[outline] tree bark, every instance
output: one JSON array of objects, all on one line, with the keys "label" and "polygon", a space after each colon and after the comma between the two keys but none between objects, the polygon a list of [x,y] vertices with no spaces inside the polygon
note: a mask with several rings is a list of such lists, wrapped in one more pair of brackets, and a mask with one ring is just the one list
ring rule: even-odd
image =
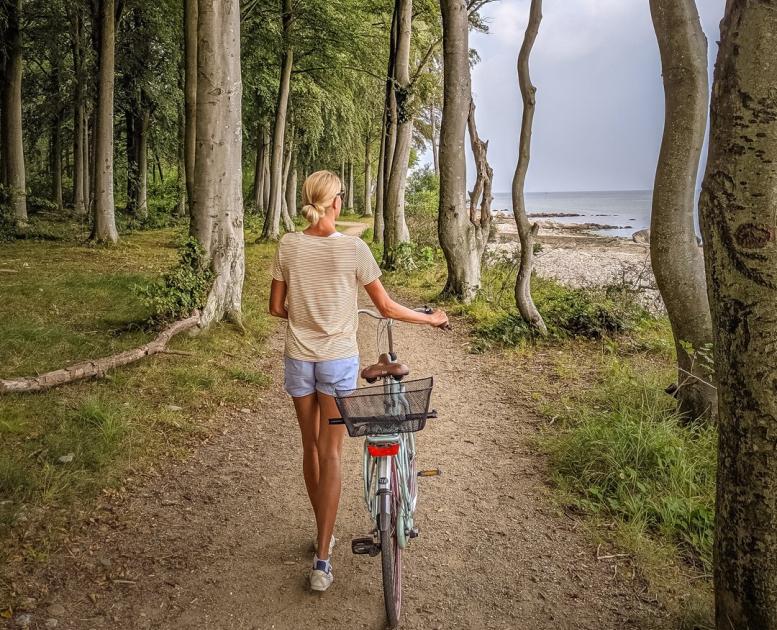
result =
[{"label": "tree bark", "polygon": [[86,196],[88,195],[84,172],[87,167],[84,161],[84,150],[83,146],[84,138],[85,102],[84,53],[82,17],[79,9],[75,7],[70,15],[71,33],[71,43],[73,59],[74,83],[73,110],[73,209],[76,214],[81,215],[86,214]]},{"label": "tree bark", "polygon": [[292,148],[291,162],[287,177],[285,192],[286,205],[288,214],[292,219],[296,217],[298,212],[297,207],[297,198],[298,176],[296,161],[296,157]]},{"label": "tree bark", "polygon": [[284,229],[288,232],[296,231],[289,210],[287,196],[289,178],[291,167],[294,140],[293,123],[289,135],[289,139],[286,145],[282,175],[282,192],[281,213]]},{"label": "tree bark", "polygon": [[115,222],[115,211],[113,185],[113,131],[114,97],[115,9],[114,0],[99,0],[99,16],[98,23],[99,37],[97,111],[95,121],[95,166],[93,183],[94,209],[94,224],[92,239],[101,242],[117,242],[119,238]]},{"label": "tree bark", "polygon": [[700,203],[700,212],[709,299],[712,312],[718,392],[719,426],[714,579],[717,629],[777,630],[777,386],[777,220],[774,210],[777,205],[777,102],[773,88],[777,83],[777,39],[777,15],[773,2],[765,0],[729,0],[721,26],[721,36],[712,94],[709,154]]},{"label": "tree bark", "polygon": [[529,70],[530,54],[537,36],[542,16],[542,0],[531,0],[530,15],[523,43],[519,54],[517,66],[519,84],[523,102],[523,109],[518,160],[512,184],[512,199],[514,215],[518,230],[521,247],[521,259],[515,289],[516,304],[523,319],[541,335],[547,335],[547,328],[533,301],[531,294],[531,278],[533,267],[533,254],[534,238],[538,230],[538,225],[530,223],[526,212],[524,195],[525,181],[530,159],[531,139],[534,114],[536,89],[531,82]]},{"label": "tree bark", "polygon": [[264,162],[265,145],[264,144],[264,132],[263,128],[257,129],[256,146],[256,152],[253,189],[252,194],[253,204],[255,212],[259,213],[263,213]]},{"label": "tree bark", "polygon": [[695,0],[650,0],[650,6],[661,55],[665,96],[665,125],[654,187],[650,239],[651,261],[657,284],[666,307],[674,335],[678,365],[678,386],[674,394],[678,400],[680,412],[691,420],[712,415],[716,407],[715,392],[711,384],[713,368],[708,359],[712,345],[712,324],[707,296],[703,254],[697,243],[694,221],[696,180],[706,131],[709,88],[707,74],[707,41],[701,26]]},{"label": "tree bark", "polygon": [[[491,218],[489,213],[485,220],[472,218],[467,208],[466,193],[466,155],[464,145],[465,132],[472,102],[468,36],[469,22],[467,3],[463,0],[440,0],[440,6],[443,24],[444,86],[444,103],[440,133],[440,150],[439,157],[440,191],[438,217],[438,232],[441,246],[446,257],[448,276],[443,293],[469,303],[480,289],[482,255],[488,238]],[[475,130],[474,144],[477,134]]]},{"label": "tree bark", "polygon": [[362,212],[364,216],[372,216],[372,199],[371,201],[372,187],[371,142],[371,137],[368,130],[365,140],[364,184],[363,195]]},{"label": "tree bark", "polygon": [[265,215],[269,207],[270,197],[270,143],[271,141],[268,129],[263,129],[262,135],[264,144],[262,174],[263,179],[262,192],[262,207]]},{"label": "tree bark", "polygon": [[439,145],[437,135],[437,131],[436,110],[434,101],[432,101],[430,105],[431,140],[433,160],[433,167],[435,175],[439,177],[440,176],[439,153]]},{"label": "tree bark", "polygon": [[411,108],[412,90],[409,67],[412,21],[412,0],[397,0],[397,40],[392,87],[392,125],[396,130],[396,137],[391,157],[389,175],[386,186],[384,213],[385,228],[383,265],[389,269],[393,268],[396,246],[410,240],[404,213],[405,203],[405,188],[412,137],[413,117]]},{"label": "tree bark", "polygon": [[194,234],[209,256],[215,279],[202,314],[200,325],[205,327],[224,318],[240,323],[245,260],[243,233],[242,166],[242,123],[241,116],[242,86],[240,60],[240,0],[198,0],[198,40],[195,181],[192,209]]},{"label": "tree bark", "polygon": [[22,125],[22,99],[23,49],[20,23],[22,7],[22,0],[3,0],[6,15],[5,36],[6,63],[5,68],[5,84],[3,90],[4,101],[2,105],[4,129],[2,134],[5,145],[4,157],[5,183],[9,190],[11,207],[17,223],[23,224],[27,223],[26,179]]},{"label": "tree bark", "polygon": [[376,191],[376,203],[373,234],[373,242],[377,244],[383,244],[384,236],[384,212],[385,190],[385,165],[387,141],[386,118],[386,112],[384,107],[383,120],[381,126],[381,130],[379,156],[377,168]]},{"label": "tree bark", "polygon": [[353,191],[354,187],[354,174],[353,161],[349,160],[348,165],[348,182],[347,199],[347,203],[346,207],[349,212],[352,213],[354,212],[354,195]]},{"label": "tree bark", "polygon": [[141,105],[141,110],[137,118],[135,130],[136,135],[135,146],[137,153],[137,195],[135,207],[135,213],[137,218],[142,219],[146,218],[148,214],[147,194],[148,188],[148,132],[150,120],[150,113],[148,107]]},{"label": "tree bark", "polygon": [[197,33],[198,23],[198,0],[184,0],[184,106],[185,128],[184,136],[185,178],[188,203],[191,205],[194,193],[195,162],[196,146],[196,129],[197,91],[198,37]]},{"label": "tree bark", "polygon": [[281,67],[281,78],[279,87],[273,133],[272,153],[270,168],[270,197],[268,210],[265,216],[262,234],[263,239],[277,240],[280,235],[280,221],[282,209],[282,190],[283,182],[282,178],[283,156],[286,120],[294,56],[294,52],[291,45],[290,36],[291,25],[293,20],[291,0],[282,0],[282,22],[284,46]]}]

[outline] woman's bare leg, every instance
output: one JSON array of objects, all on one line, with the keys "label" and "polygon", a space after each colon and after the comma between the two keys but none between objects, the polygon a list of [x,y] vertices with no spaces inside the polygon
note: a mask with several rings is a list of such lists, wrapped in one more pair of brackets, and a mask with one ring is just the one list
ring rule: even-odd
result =
[{"label": "woman's bare leg", "polygon": [[334,398],[318,392],[318,401],[320,416],[318,440],[319,475],[317,506],[318,538],[318,557],[323,560],[328,559],[328,550],[336,519],[341,490],[341,455],[345,432],[345,427],[341,425],[329,425],[328,419],[340,417]]},{"label": "woman's bare leg", "polygon": [[293,398],[295,408],[300,428],[303,448],[303,471],[306,488],[317,522],[318,520],[317,500],[319,484],[319,457],[317,445],[319,434],[319,407],[317,393],[306,396]]}]

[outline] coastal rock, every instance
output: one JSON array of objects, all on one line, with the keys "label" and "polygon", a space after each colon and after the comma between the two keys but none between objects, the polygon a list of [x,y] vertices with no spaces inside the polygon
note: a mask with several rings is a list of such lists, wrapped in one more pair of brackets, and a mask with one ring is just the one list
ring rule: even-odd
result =
[{"label": "coastal rock", "polygon": [[644,229],[636,232],[632,235],[632,239],[635,243],[642,244],[650,244],[650,229]]}]

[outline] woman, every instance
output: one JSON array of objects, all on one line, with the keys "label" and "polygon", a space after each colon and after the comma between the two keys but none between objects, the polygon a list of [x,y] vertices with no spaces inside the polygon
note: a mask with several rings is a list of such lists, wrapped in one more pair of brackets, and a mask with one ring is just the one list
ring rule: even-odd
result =
[{"label": "woman", "polygon": [[448,321],[444,312],[436,311],[429,315],[413,311],[398,304],[389,297],[379,279],[381,272],[368,246],[359,238],[336,232],[335,222],[341,211],[344,194],[340,179],[331,171],[317,171],[305,180],[302,190],[302,213],[310,224],[306,231],[284,234],[276,251],[270,299],[270,314],[288,320],[285,349],[285,390],[292,396],[302,436],[304,479],[317,524],[317,552],[310,577],[311,589],[324,592],[332,583],[331,554],[335,541],[333,533],[341,490],[341,452],[345,434],[344,426],[329,426],[328,419],[339,417],[334,397],[336,390],[350,390],[357,386],[359,362],[356,332],[358,324],[357,303],[359,285],[363,286],[380,313],[385,317],[407,322],[443,327]]}]

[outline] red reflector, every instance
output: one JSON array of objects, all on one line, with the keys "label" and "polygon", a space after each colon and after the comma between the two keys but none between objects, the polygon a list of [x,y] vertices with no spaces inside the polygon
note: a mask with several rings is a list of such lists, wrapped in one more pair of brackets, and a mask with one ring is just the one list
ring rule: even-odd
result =
[{"label": "red reflector", "polygon": [[374,457],[392,456],[397,455],[399,448],[399,443],[392,443],[390,444],[368,444],[367,448],[370,454]]}]

